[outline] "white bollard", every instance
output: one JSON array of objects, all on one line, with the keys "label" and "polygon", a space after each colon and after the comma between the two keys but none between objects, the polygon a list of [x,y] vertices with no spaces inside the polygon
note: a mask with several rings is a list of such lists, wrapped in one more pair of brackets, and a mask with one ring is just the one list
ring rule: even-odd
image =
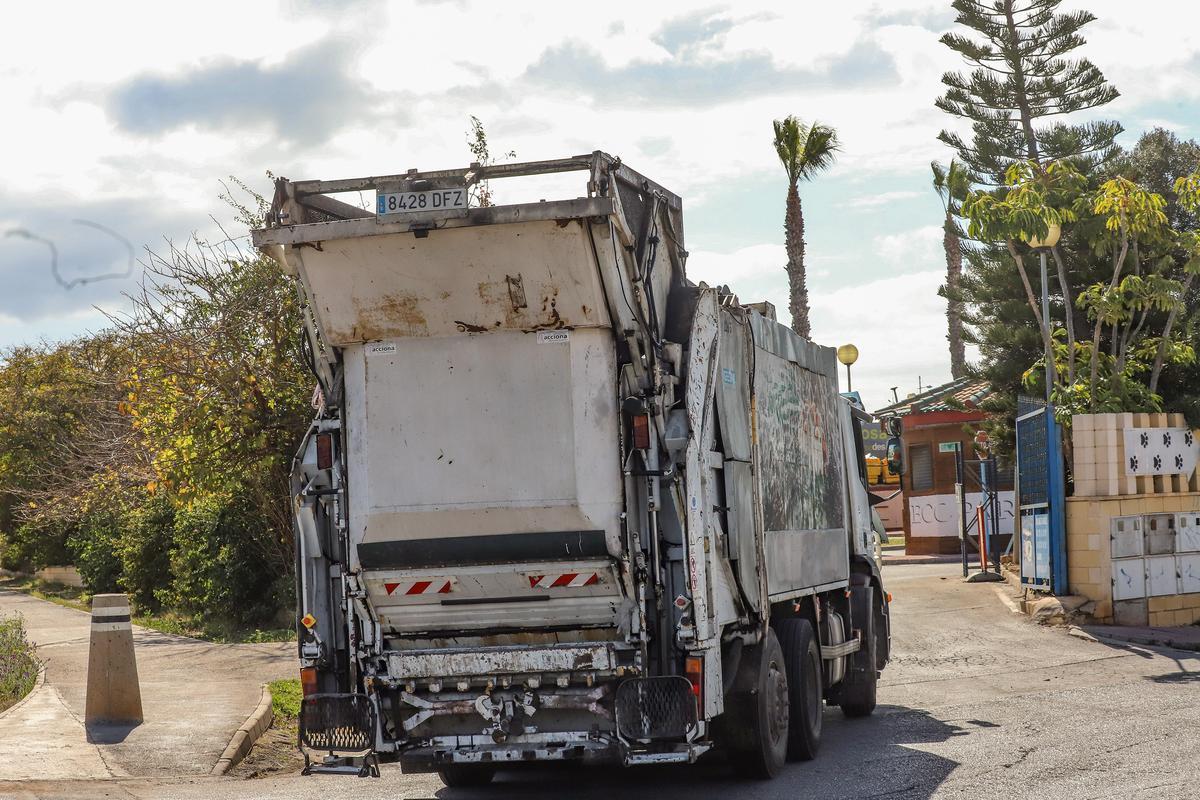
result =
[{"label": "white bollard", "polygon": [[88,666],[85,723],[142,723],[143,715],[133,641],[129,601],[125,594],[102,594],[93,596],[89,659]]}]

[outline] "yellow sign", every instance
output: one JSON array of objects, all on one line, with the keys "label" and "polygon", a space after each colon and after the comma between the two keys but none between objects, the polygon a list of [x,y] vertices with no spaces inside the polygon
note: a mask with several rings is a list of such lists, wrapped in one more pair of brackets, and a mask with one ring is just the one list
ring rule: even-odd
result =
[{"label": "yellow sign", "polygon": [[301,622],[306,628],[310,629],[316,624],[317,620],[310,612],[304,616],[301,620]]}]

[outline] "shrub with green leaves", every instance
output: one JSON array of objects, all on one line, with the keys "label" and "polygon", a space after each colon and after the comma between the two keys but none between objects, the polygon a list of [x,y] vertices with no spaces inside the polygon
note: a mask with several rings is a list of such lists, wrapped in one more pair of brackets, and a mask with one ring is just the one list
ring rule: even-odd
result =
[{"label": "shrub with green leaves", "polygon": [[34,646],[28,641],[22,618],[18,616],[12,617],[0,617],[0,710],[5,709],[19,700],[31,691],[36,681],[39,665],[34,652]]}]

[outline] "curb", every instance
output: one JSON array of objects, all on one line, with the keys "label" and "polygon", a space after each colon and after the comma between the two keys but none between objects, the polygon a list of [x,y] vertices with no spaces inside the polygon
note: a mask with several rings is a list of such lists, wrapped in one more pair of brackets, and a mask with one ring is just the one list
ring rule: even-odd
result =
[{"label": "curb", "polygon": [[38,674],[35,680],[35,684],[25,696],[12,705],[0,712],[0,721],[15,712],[31,699],[44,686],[46,669],[43,663],[39,668]]},{"label": "curb", "polygon": [[261,700],[258,706],[234,734],[221,756],[211,770],[210,776],[223,776],[249,754],[253,746],[270,726],[273,720],[272,696],[267,684],[263,684]]},{"label": "curb", "polygon": [[881,561],[882,565],[928,564],[955,563],[959,563],[962,559],[956,555],[940,555],[936,554],[924,555],[890,555],[884,550]]},{"label": "curb", "polygon": [[1071,625],[1067,632],[1075,637],[1096,642],[1115,644],[1130,644],[1144,646],[1168,648],[1186,652],[1195,652],[1200,651],[1200,646],[1193,642],[1180,642],[1169,637],[1150,635],[1132,635],[1118,636],[1105,633],[1094,634],[1084,630],[1078,626]]}]

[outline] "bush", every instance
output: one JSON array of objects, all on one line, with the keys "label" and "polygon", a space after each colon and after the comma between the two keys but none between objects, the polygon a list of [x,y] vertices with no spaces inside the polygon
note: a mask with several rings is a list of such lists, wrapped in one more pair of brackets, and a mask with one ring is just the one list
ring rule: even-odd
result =
[{"label": "bush", "polygon": [[92,594],[118,591],[122,568],[119,551],[121,518],[115,514],[104,515],[84,519],[79,528],[69,536],[68,545],[74,556],[74,563],[86,586]]},{"label": "bush", "polygon": [[171,552],[171,571],[174,576],[169,592],[160,595],[160,599],[169,606],[206,624],[216,623],[249,626],[270,622],[279,607],[279,576],[265,567],[256,546],[263,536],[264,522],[256,515],[254,505],[240,497],[228,498],[209,497],[197,501],[178,511],[175,519],[174,546]]},{"label": "bush", "polygon": [[70,563],[70,557],[66,546],[67,530],[58,524],[44,524],[26,523],[18,526],[10,533],[4,536],[3,548],[0,552],[0,567],[16,571],[29,572],[48,565],[61,565]]},{"label": "bush", "polygon": [[156,611],[160,609],[162,589],[171,583],[171,551],[176,509],[166,497],[152,496],[140,507],[124,516],[122,520],[119,549],[122,571],[119,585],[130,594],[133,602],[143,611]]},{"label": "bush", "polygon": [[34,653],[34,647],[27,639],[22,618],[18,617],[0,617],[0,710],[7,708],[22,698],[31,691],[36,681],[39,668],[39,664]]}]

